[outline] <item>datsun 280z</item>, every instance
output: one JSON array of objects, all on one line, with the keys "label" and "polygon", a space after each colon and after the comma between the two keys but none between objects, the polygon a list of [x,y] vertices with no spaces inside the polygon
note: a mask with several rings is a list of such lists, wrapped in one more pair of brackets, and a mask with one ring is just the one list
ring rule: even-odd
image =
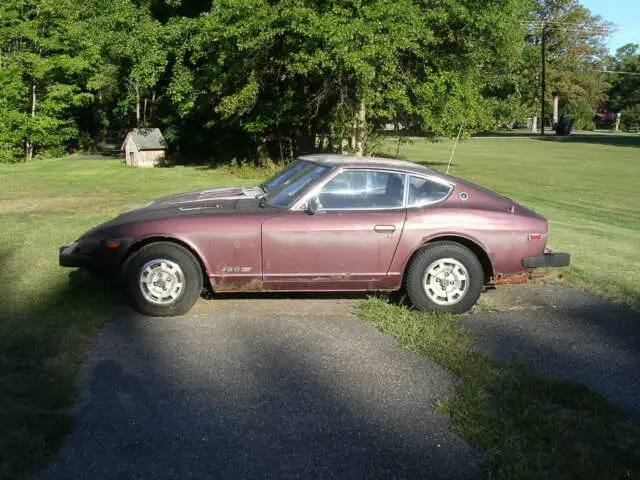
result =
[{"label": "datsun 280z", "polygon": [[547,250],[548,223],[544,217],[505,197],[468,182],[411,162],[377,158],[358,158],[327,154],[302,156],[271,179],[256,187],[217,188],[169,196],[125,213],[85,233],[74,244],[60,248],[59,263],[66,267],[85,267],[96,272],[114,272],[120,274],[133,307],[144,314],[155,316],[179,315],[188,312],[202,292],[349,291],[393,291],[403,289],[415,308],[425,311],[461,313],[471,309],[486,286],[498,283],[525,281],[535,268],[568,266],[570,254]]}]

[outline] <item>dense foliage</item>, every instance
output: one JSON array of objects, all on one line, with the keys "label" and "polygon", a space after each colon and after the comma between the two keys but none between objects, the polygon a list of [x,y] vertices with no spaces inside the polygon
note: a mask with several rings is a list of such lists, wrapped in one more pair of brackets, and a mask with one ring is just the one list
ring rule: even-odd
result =
[{"label": "dense foliage", "polygon": [[611,88],[609,92],[609,107],[613,112],[621,112],[620,127],[624,130],[640,132],[640,45],[636,44],[628,44],[618,49],[615,56],[610,60],[610,70],[614,72],[624,72],[622,73],[613,73],[614,80]]},{"label": "dense foliage", "polygon": [[319,148],[362,153],[371,150],[371,134],[386,126],[436,136],[451,136],[463,128],[466,134],[532,115],[539,104],[539,19],[552,22],[546,32],[549,47],[548,92],[557,88],[566,99],[566,108],[589,117],[602,102],[608,84],[594,70],[601,65],[603,22],[573,0],[488,1],[478,0],[262,0],[4,0],[0,4],[0,161],[30,160],[34,156],[78,149],[91,149],[104,140],[120,141],[128,129],[137,126],[161,126],[173,152],[191,159],[282,158]]},{"label": "dense foliage", "polygon": [[541,115],[541,91],[540,87],[542,42],[544,37],[546,55],[545,94],[545,125],[552,126],[553,122],[552,96],[555,92],[560,97],[559,114],[573,120],[575,127],[581,129],[592,129],[594,125],[594,115],[606,99],[606,91],[609,86],[606,75],[598,71],[605,68],[608,57],[605,42],[610,25],[599,16],[595,16],[576,0],[534,0],[528,23],[527,42],[523,57],[523,71],[522,88],[525,111],[532,115]]}]

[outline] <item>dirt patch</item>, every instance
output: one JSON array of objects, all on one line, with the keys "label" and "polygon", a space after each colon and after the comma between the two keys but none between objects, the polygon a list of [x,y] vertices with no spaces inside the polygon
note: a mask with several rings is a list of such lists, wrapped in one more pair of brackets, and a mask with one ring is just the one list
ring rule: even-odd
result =
[{"label": "dirt patch", "polygon": [[482,294],[477,303],[470,313],[491,312],[516,311],[537,309],[542,308],[542,304],[532,293],[536,289],[531,285],[501,285]]}]

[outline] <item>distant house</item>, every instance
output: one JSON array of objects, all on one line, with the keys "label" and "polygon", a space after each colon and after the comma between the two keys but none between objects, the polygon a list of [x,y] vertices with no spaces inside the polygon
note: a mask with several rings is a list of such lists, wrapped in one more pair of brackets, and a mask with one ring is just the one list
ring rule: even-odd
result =
[{"label": "distant house", "polygon": [[138,167],[154,167],[161,163],[165,156],[166,152],[166,142],[158,128],[137,128],[128,133],[122,145],[121,150],[125,152],[125,161],[127,166]]}]

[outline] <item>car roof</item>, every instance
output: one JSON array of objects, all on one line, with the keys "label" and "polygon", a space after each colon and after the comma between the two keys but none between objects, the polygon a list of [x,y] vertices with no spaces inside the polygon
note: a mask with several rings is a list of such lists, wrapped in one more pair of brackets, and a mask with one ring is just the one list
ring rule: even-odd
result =
[{"label": "car roof", "polygon": [[411,162],[402,160],[377,157],[359,157],[335,154],[313,154],[299,157],[300,159],[333,167],[343,166],[368,168],[366,167],[396,169],[405,171],[411,173],[424,174],[428,174],[432,175],[437,173],[433,169]]}]

